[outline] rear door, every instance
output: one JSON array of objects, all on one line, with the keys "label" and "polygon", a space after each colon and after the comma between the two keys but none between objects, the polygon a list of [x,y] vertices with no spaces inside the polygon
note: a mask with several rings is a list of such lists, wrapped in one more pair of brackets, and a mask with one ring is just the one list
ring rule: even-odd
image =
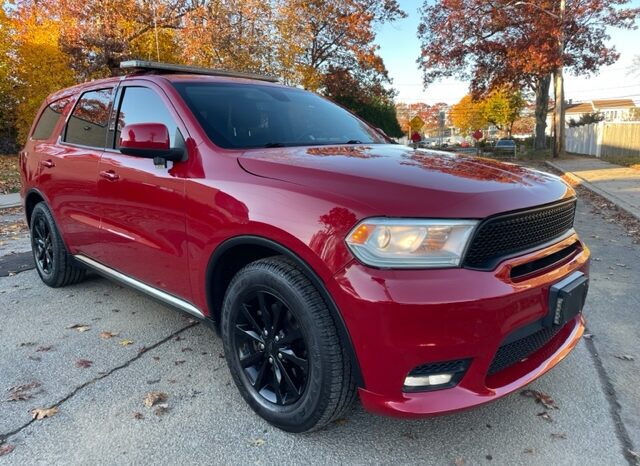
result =
[{"label": "rear door", "polygon": [[116,125],[110,147],[103,154],[99,165],[98,192],[101,204],[102,246],[96,258],[107,266],[156,288],[188,300],[192,297],[188,270],[185,211],[185,183],[180,167],[183,162],[167,162],[167,167],[156,168],[152,159],[123,155],[118,150],[119,132],[126,124],[139,123],[163,123],[169,130],[172,147],[183,144],[187,133],[172,105],[161,89],[147,81],[128,81],[118,91],[115,121]]},{"label": "rear door", "polygon": [[[99,226],[100,216],[96,206],[97,188],[96,181],[98,164],[106,142],[107,126],[112,100],[113,87],[84,90],[72,110],[55,144],[37,147],[40,169],[38,184],[48,202],[69,249],[73,253],[94,254],[99,242],[100,231]],[[37,127],[34,133],[34,138],[37,134]]]}]

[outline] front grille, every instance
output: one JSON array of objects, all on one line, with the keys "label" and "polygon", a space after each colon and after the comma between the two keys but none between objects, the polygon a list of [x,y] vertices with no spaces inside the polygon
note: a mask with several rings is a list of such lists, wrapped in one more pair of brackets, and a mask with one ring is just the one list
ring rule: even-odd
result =
[{"label": "front grille", "polygon": [[573,226],[576,205],[576,201],[574,199],[537,208],[489,217],[479,225],[474,235],[464,259],[464,267],[483,270],[491,270],[495,268],[502,258],[534,248],[550,241],[569,231]]},{"label": "front grille", "polygon": [[488,371],[488,375],[492,375],[518,362],[536,352],[544,346],[561,330],[562,326],[554,326],[549,328],[545,328],[523,338],[501,346],[497,352]]}]

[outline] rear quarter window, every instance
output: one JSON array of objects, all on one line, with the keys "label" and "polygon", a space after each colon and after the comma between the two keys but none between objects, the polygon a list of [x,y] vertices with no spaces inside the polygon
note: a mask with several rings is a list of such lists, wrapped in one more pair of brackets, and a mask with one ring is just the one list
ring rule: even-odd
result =
[{"label": "rear quarter window", "polygon": [[83,94],[76,105],[70,117],[65,131],[64,142],[91,147],[104,148],[106,140],[108,121],[111,108],[111,102],[112,88],[89,91]]},{"label": "rear quarter window", "polygon": [[31,136],[32,139],[37,140],[46,140],[50,138],[65,108],[70,104],[71,100],[70,98],[64,98],[51,103],[43,110]]}]

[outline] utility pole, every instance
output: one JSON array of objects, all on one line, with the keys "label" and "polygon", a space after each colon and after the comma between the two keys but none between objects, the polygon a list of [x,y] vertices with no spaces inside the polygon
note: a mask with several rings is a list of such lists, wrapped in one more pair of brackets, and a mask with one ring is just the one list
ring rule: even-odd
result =
[{"label": "utility pole", "polygon": [[564,21],[565,10],[566,4],[566,0],[560,0],[560,7],[558,17],[559,26],[558,47],[559,58],[560,62],[558,67],[554,73],[554,92],[555,96],[554,117],[554,122],[555,126],[554,131],[555,136],[553,150],[553,157],[559,157],[564,151],[565,120],[564,89],[563,69],[564,45],[565,40]]},{"label": "utility pole", "polygon": [[531,6],[556,19],[559,23],[558,40],[558,51],[560,63],[554,72],[554,96],[555,100],[554,109],[554,134],[553,157],[557,157],[564,152],[565,116],[564,93],[563,64],[564,60],[565,36],[564,21],[566,5],[566,0],[560,0],[559,10],[558,15],[552,12],[539,6],[535,3],[524,1],[516,1],[512,6],[526,5]]}]

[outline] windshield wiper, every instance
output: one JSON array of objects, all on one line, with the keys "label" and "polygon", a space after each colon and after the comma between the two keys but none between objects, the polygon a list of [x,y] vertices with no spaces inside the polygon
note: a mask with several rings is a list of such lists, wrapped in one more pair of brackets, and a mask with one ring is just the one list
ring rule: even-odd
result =
[{"label": "windshield wiper", "polygon": [[362,141],[354,139],[352,140],[350,140],[345,143],[341,143],[344,144],[362,144]]},{"label": "windshield wiper", "polygon": [[266,144],[262,147],[267,148],[274,148],[285,147],[285,144],[280,142],[271,142]]}]

